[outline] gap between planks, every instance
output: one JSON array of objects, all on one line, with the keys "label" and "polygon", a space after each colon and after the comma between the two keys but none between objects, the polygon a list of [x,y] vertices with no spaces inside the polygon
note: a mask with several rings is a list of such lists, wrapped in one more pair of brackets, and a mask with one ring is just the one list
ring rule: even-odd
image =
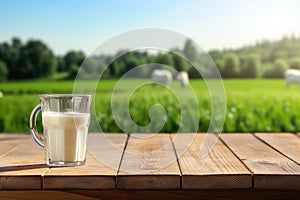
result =
[{"label": "gap between planks", "polygon": [[180,178],[181,174],[179,168],[176,157],[169,134],[157,134],[153,135],[149,134],[141,134],[137,133],[135,134],[131,134],[129,139],[127,145],[120,167],[117,180],[117,188],[120,189],[180,189]]},{"label": "gap between planks", "polygon": [[86,163],[84,166],[68,167],[51,168],[44,174],[43,179],[43,183],[44,189],[116,189],[116,179],[119,166],[121,161],[121,157],[124,151],[124,146],[127,140],[128,135],[124,134],[89,134],[88,145],[88,149]]},{"label": "gap between planks", "polygon": [[[178,159],[182,174],[182,189],[233,189],[252,188],[252,174],[236,156],[214,135],[209,135],[206,133],[190,134],[184,133],[182,134],[172,135],[175,151],[179,153]],[[203,158],[200,157],[200,148],[208,148],[204,145],[211,145],[211,141],[207,141],[208,135],[210,139],[217,139],[216,143],[207,156]],[[192,144],[183,144],[182,141],[188,137]]]},{"label": "gap between planks", "polygon": [[253,173],[254,177],[254,189],[283,189],[300,190],[300,166],[296,163],[286,157],[261,141],[252,134],[247,133],[243,133],[238,135],[236,134],[224,134],[220,136],[223,140],[232,150],[247,166]]},{"label": "gap between planks", "polygon": [[[299,165],[300,163],[300,157],[298,152],[300,152],[300,138],[296,135],[298,134],[288,133],[255,133],[254,136],[261,141],[272,148],[276,151]],[[284,145],[282,143],[283,141]]]},{"label": "gap between planks", "polygon": [[230,150],[228,151],[231,151],[234,156],[246,167],[244,168],[247,168],[251,174],[251,187],[253,190],[254,186],[254,178],[253,171],[239,158],[236,154],[226,143],[221,137],[219,137],[220,141]]}]

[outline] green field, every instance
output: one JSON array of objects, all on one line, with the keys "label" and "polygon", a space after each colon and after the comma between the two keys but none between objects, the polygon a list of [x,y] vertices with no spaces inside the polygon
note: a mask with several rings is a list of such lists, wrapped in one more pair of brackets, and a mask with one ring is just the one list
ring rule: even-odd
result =
[{"label": "green field", "polygon": [[[296,132],[300,131],[300,92],[297,86],[293,85],[287,92],[284,80],[248,79],[242,80],[233,79],[229,80],[224,80],[227,98],[227,110],[225,123],[222,132]],[[192,80],[191,84],[197,96],[200,113],[194,113],[194,110],[189,108],[189,103],[179,105],[178,100],[168,89],[161,87],[152,88],[151,85],[147,85],[135,91],[132,96],[129,103],[129,111],[134,122],[139,125],[144,126],[150,123],[149,108],[153,105],[157,103],[161,104],[166,110],[167,114],[167,120],[160,132],[176,132],[180,126],[181,112],[180,108],[183,107],[183,111],[191,115],[200,115],[200,119],[197,130],[202,132],[207,131],[211,117],[210,98],[204,81],[200,80]],[[0,90],[4,95],[0,100],[0,132],[29,132],[28,120],[31,110],[39,101],[38,94],[51,93],[72,93],[73,89],[73,81],[58,81],[54,82],[38,81],[30,81],[28,82],[0,83]],[[97,119],[104,132],[123,132],[117,125],[112,115],[111,100],[111,96],[116,80],[102,80],[97,88],[94,101],[95,105]],[[125,89],[130,86],[137,85],[140,80],[127,80],[118,91],[116,94],[119,101],[119,108],[127,106],[123,99],[126,92],[122,93],[122,87]],[[127,118],[121,118],[124,114],[122,109],[114,108],[120,116],[123,125],[130,124]],[[186,89],[181,89],[178,82],[173,82],[170,89],[178,89],[183,95]],[[163,118],[159,110],[155,114],[155,120],[159,122]],[[88,88],[90,83],[87,81],[81,84]],[[91,131],[95,131],[95,124],[91,123]],[[139,128],[132,131],[138,132]]]}]

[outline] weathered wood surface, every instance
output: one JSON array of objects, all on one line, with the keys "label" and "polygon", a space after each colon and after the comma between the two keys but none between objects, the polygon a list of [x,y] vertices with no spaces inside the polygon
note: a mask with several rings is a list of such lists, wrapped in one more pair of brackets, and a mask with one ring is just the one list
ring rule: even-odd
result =
[{"label": "weathered wood surface", "polygon": [[[204,142],[206,134],[197,134],[193,142],[183,155],[179,159],[179,164],[181,169],[182,175],[182,189],[231,189],[252,188],[252,178],[251,173],[227,147],[219,140],[216,144],[212,150],[205,158],[201,159],[199,155],[200,149]],[[180,143],[175,143],[175,149],[180,149]],[[171,135],[175,138],[177,136]]]},{"label": "weathered wood surface", "polygon": [[241,190],[193,190],[189,189],[187,190],[38,190],[0,191],[0,199],[7,200],[7,199],[14,200],[41,200],[39,199],[48,200],[58,199],[71,200],[88,200],[119,199],[146,200],[161,199],[172,200],[176,199],[185,200],[203,199],[222,200],[226,199],[230,200],[235,199],[255,199],[253,200],[260,199],[285,200],[287,199],[292,200],[299,200],[299,191],[291,190],[251,190],[247,189]]},{"label": "weathered wood surface", "polygon": [[[164,194],[168,197],[174,197],[178,195],[184,197],[200,197],[203,191],[224,195],[231,192],[243,191],[253,197],[257,194],[268,194],[275,198],[284,196],[273,196],[267,191],[277,191],[281,194],[295,194],[300,192],[300,176],[299,153],[300,135],[294,134],[266,133],[244,134],[223,134],[207,157],[201,159],[198,154],[206,134],[198,134],[185,151],[179,142],[173,143],[174,134],[159,134],[154,136],[135,134],[128,136],[124,134],[89,134],[87,161],[85,166],[71,167],[49,168],[45,165],[44,149],[35,144],[30,135],[20,134],[0,134],[0,191],[0,199],[10,192],[4,190],[40,190],[42,195],[48,192],[52,194],[71,194],[74,199],[80,199],[83,194],[95,194],[90,196],[86,195],[88,199],[98,199],[103,194],[119,195],[125,198],[134,198],[133,191],[125,191],[133,189],[138,194],[145,195],[145,199],[149,197],[158,198],[159,194]],[[176,153],[184,151],[183,155],[178,158]],[[21,195],[16,191],[11,191],[10,194]],[[62,192],[71,189],[75,189],[70,192]],[[35,191],[26,191],[30,194]],[[262,188],[265,192],[260,193]],[[21,198],[26,199],[25,195]],[[144,189],[152,189],[148,191]],[[153,189],[157,189],[157,193]]]},{"label": "weathered wood surface", "polygon": [[127,138],[127,134],[102,134],[94,135],[90,134],[88,139],[88,143],[87,160],[84,166],[69,167],[57,168],[52,168],[46,172],[44,176],[43,183],[43,187],[46,189],[62,189],[66,188],[71,189],[115,189],[116,185],[116,178],[120,162]]},{"label": "weathered wood surface", "polygon": [[10,136],[0,134],[0,147],[1,151],[0,160],[0,189],[42,189],[41,183],[43,174],[49,169],[45,164],[44,153],[43,149],[34,143],[30,135],[8,135]]},{"label": "weathered wood surface", "polygon": [[21,145],[23,141],[30,140],[31,140],[31,137],[29,135],[21,134],[0,134],[0,158],[4,156],[10,152],[11,151],[15,149],[20,145]]},{"label": "weathered wood surface", "polygon": [[289,158],[300,164],[300,141],[297,135],[290,133],[281,134],[283,133],[274,134],[264,133],[259,133],[254,135],[256,135],[256,136],[268,144],[275,149]]},{"label": "weathered wood surface", "polygon": [[128,141],[126,149],[120,167],[117,180],[117,188],[126,189],[180,189],[180,172],[177,160],[169,134],[160,134],[152,136],[149,136],[145,134],[131,134]]},{"label": "weathered wood surface", "polygon": [[[221,137],[222,139],[227,145],[239,158],[252,172],[254,177],[254,189],[293,189],[300,190],[300,166],[296,163],[275,150],[271,147],[267,145],[251,134],[243,134],[239,135],[235,134],[223,134]],[[277,135],[272,135],[275,137]]]}]

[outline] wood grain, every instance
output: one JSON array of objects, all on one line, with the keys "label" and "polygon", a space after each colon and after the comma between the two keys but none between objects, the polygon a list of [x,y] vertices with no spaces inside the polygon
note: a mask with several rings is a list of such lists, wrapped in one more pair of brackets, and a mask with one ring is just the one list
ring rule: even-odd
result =
[{"label": "wood grain", "polygon": [[266,133],[257,133],[255,135],[274,148],[291,159],[299,164],[300,164],[300,138],[294,134],[290,133],[278,133],[274,134]]},{"label": "wood grain", "polygon": [[[149,137],[149,135],[131,134],[124,156],[123,152],[127,139],[127,134],[89,134],[89,151],[87,157],[86,166],[63,168],[48,168],[45,164],[44,149],[35,144],[30,135],[16,134],[0,134],[0,191],[0,199],[29,199],[54,198],[59,196],[65,199],[108,199],[112,197],[120,199],[153,199],[163,197],[167,199],[175,198],[182,199],[207,198],[222,199],[239,198],[252,199],[256,198],[283,199],[299,199],[300,185],[299,145],[300,135],[291,134],[269,135],[261,133],[255,134],[223,134],[221,137],[224,142],[218,141],[211,153],[203,159],[199,159],[198,154],[201,143],[204,139],[204,135],[198,135],[192,140],[192,144],[186,151],[179,141],[174,143],[175,151],[169,134],[159,134],[144,140],[138,137]],[[176,151],[185,153],[178,159],[182,172],[182,190],[168,190],[171,189],[180,189],[180,170],[176,158]],[[253,181],[254,189],[249,189],[249,171],[242,165],[241,160],[253,174]],[[27,191],[2,191],[7,189],[12,190],[24,189]],[[51,190],[30,191],[43,188]],[[127,190],[115,190],[116,186],[120,189]],[[191,188],[199,188],[202,190],[195,190]],[[157,190],[142,190],[144,189],[159,189]],[[237,156],[239,160],[235,158],[233,154]],[[29,195],[35,195],[33,198]]]},{"label": "wood grain", "polygon": [[23,140],[32,140],[31,136],[28,134],[5,134],[1,133],[0,136],[0,158],[7,154],[8,153],[12,150],[17,148],[17,146],[21,145]]},{"label": "wood grain", "polygon": [[86,164],[83,166],[56,168],[52,168],[44,175],[43,182],[44,189],[116,189],[116,178],[123,151],[127,138],[127,134],[89,134],[88,143],[88,150]]},{"label": "wood grain", "polygon": [[159,134],[152,136],[144,134],[131,134],[120,166],[120,170],[118,174],[117,183],[117,187],[124,189],[180,189],[180,172],[176,157],[169,134]]},{"label": "wood grain", "polygon": [[40,199],[47,200],[59,199],[70,200],[94,200],[99,198],[97,198],[89,197],[84,195],[76,194],[71,193],[63,191],[45,190],[40,190],[32,191],[24,190],[22,191],[0,191],[0,200],[4,199],[17,200],[42,200]]},{"label": "wood grain", "polygon": [[11,137],[7,137],[7,139],[2,140],[1,144],[11,144],[16,146],[0,158],[0,189],[41,189],[41,177],[49,168],[44,164],[45,162],[44,153],[43,148],[39,147],[33,140],[30,135],[23,136],[21,135],[12,135]]},{"label": "wood grain", "polygon": [[[211,152],[203,159],[200,158],[200,149],[205,139],[206,134],[197,134],[193,142],[185,152],[179,159],[179,162],[182,174],[182,189],[231,189],[252,188],[252,174],[236,156],[219,140],[215,145]],[[182,148],[179,143],[175,143],[175,150]],[[182,136],[186,136],[189,134],[182,134]],[[175,137],[173,134],[173,138]]]},{"label": "wood grain", "polygon": [[292,199],[299,199],[300,191],[294,190],[260,190],[238,189],[204,190],[187,189],[185,190],[91,190],[79,190],[67,191],[71,193],[81,194],[90,197],[101,199],[120,199],[143,200],[164,199],[168,199],[175,200],[180,199],[184,200],[189,199],[193,200],[197,199],[214,200],[218,199],[222,200],[226,199],[230,200],[235,199],[251,199],[255,200],[260,199],[269,199],[276,200],[283,199],[281,200]]},{"label": "wood grain", "polygon": [[0,191],[0,199],[21,200],[41,200],[39,199],[48,200],[58,199],[73,200],[78,200],[115,199],[147,200],[160,199],[172,200],[177,199],[187,200],[188,199],[194,200],[195,199],[203,199],[222,200],[226,199],[230,200],[235,199],[251,199],[255,200],[260,199],[285,200],[287,199],[292,200],[299,200],[300,191],[284,190],[250,190],[244,189],[246,190],[62,190],[58,191],[54,190],[43,190],[9,191]]},{"label": "wood grain", "polygon": [[245,164],[253,173],[254,177],[254,189],[289,189],[300,190],[300,166],[296,163],[287,158],[278,152],[262,142],[251,134],[242,133],[244,134],[223,134],[221,137],[222,139],[229,147]]}]

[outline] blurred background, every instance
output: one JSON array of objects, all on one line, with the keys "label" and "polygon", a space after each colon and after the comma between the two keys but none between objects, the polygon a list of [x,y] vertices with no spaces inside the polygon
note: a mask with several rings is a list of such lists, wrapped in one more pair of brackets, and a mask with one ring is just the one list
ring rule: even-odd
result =
[{"label": "blurred background", "polygon": [[[78,0],[46,1],[23,0],[0,1],[0,25],[0,132],[29,132],[28,121],[31,110],[39,101],[38,94],[51,93],[72,93],[74,80],[82,63],[97,46],[116,35],[131,30],[150,27],[168,29],[182,34],[188,37],[183,45],[171,47],[173,52],[164,52],[152,53],[140,51],[128,52],[121,46],[117,52],[107,50],[96,56],[89,56],[86,71],[86,81],[97,78],[97,74],[103,71],[103,78],[99,84],[95,98],[98,121],[104,132],[122,132],[113,119],[110,101],[112,92],[117,80],[130,69],[146,63],[160,63],[171,67],[179,71],[186,71],[190,79],[190,84],[194,89],[198,98],[200,113],[199,132],[207,131],[211,115],[211,100],[202,76],[214,77],[214,73],[208,66],[207,60],[203,58],[203,52],[196,48],[195,42],[213,59],[224,81],[227,98],[227,111],[223,132],[300,132],[300,91],[297,83],[287,89],[284,74],[288,69],[300,69],[300,41],[299,2],[295,0],[277,1],[239,1],[235,0],[223,1],[199,1],[189,0],[185,1],[173,0],[143,2],[135,0],[110,2],[93,0],[83,1]],[[129,109],[133,120],[140,125],[147,125],[150,121],[148,111],[151,105],[160,102],[165,108],[169,117],[161,132],[176,132],[180,124],[180,109],[175,97],[164,86],[153,88],[149,85],[140,89],[133,95]],[[138,78],[150,79],[152,71],[144,67]],[[198,67],[204,74],[200,74],[188,61],[177,55],[182,55]],[[180,88],[180,84],[174,80],[169,88]],[[117,55],[122,55],[112,63],[111,58]],[[136,79],[128,80],[128,84],[135,84]],[[187,107],[185,112],[194,112]]]}]

